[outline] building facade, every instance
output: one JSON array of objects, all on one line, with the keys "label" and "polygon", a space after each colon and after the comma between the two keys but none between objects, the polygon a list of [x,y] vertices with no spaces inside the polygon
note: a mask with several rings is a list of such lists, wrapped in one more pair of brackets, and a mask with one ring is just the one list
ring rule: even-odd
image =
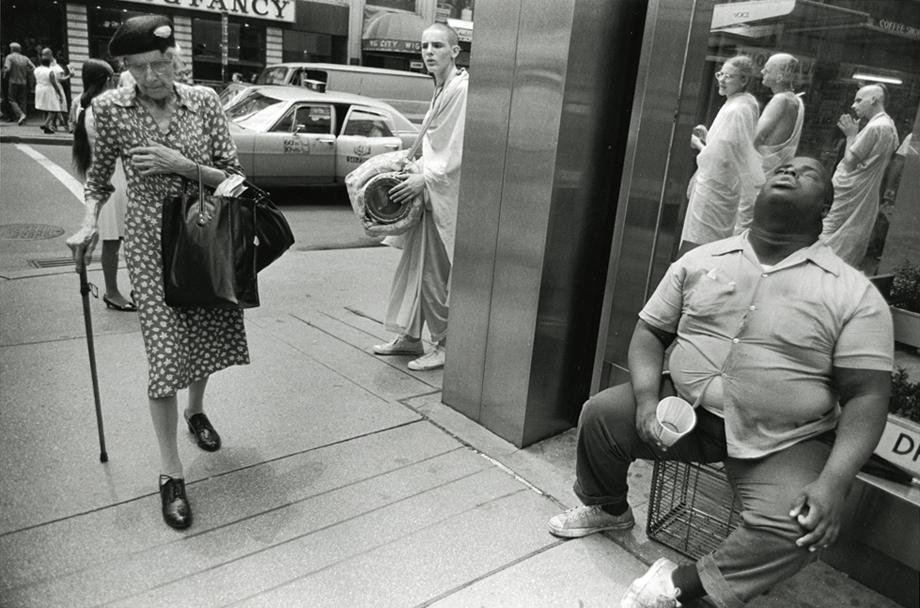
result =
[{"label": "building facade", "polygon": [[75,70],[71,85],[74,94],[80,93],[79,70],[86,58],[108,58],[107,43],[118,26],[127,18],[146,13],[158,13],[172,19],[176,37],[194,82],[219,87],[234,77],[247,81],[253,79],[265,65],[287,61],[328,62],[418,71],[425,71],[419,58],[421,30],[436,19],[446,21],[459,30],[463,52],[459,63],[468,66],[472,32],[473,0],[379,0],[370,3],[363,0],[4,0],[0,4],[0,41],[5,52],[10,41],[21,42],[25,53],[36,58],[41,48],[51,48]]}]

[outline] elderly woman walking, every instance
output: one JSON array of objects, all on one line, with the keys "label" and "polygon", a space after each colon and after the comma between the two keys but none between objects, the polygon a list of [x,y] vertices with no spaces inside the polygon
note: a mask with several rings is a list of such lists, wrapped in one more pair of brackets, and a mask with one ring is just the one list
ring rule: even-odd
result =
[{"label": "elderly woman walking", "polygon": [[160,489],[163,519],[170,527],[185,528],[192,523],[192,511],[186,495],[183,466],[177,448],[177,392],[188,387],[188,404],[183,415],[200,448],[210,451],[218,450],[222,441],[203,411],[205,390],[210,374],[227,367],[250,362],[242,309],[174,308],[165,305],[161,248],[160,221],[164,199],[179,194],[200,178],[207,187],[214,187],[231,174],[243,174],[218,97],[208,89],[183,85],[175,81],[177,57],[172,27],[168,18],[150,15],[128,19],[115,33],[109,45],[111,56],[121,58],[136,81],[135,87],[122,87],[99,96],[92,104],[97,136],[85,189],[87,212],[81,229],[68,240],[79,269],[96,243],[98,212],[113,191],[110,182],[117,159],[122,159],[126,173],[128,198],[124,245],[128,270],[134,289],[149,368],[148,388],[149,408],[160,451]]}]

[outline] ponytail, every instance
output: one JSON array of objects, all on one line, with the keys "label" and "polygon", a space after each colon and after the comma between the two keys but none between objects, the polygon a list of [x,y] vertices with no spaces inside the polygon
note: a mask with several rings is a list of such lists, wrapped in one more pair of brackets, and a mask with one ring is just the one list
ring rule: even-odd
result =
[{"label": "ponytail", "polygon": [[108,62],[89,58],[82,66],[82,76],[84,91],[80,98],[80,107],[75,126],[72,150],[72,160],[74,168],[81,179],[85,180],[86,174],[92,162],[92,150],[85,124],[85,112],[95,98],[107,89],[107,83],[114,73]]}]

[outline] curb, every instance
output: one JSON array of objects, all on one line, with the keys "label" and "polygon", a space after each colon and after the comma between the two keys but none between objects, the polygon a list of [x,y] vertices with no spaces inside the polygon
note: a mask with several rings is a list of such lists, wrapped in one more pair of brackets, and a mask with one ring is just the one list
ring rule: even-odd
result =
[{"label": "curb", "polygon": [[11,135],[0,135],[0,143],[24,143],[48,145],[56,145],[69,146],[72,144],[72,140],[59,137],[25,136]]}]

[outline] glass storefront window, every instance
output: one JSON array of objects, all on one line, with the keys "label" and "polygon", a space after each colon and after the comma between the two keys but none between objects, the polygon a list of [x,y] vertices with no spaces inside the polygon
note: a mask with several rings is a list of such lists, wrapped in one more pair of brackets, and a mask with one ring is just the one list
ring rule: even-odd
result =
[{"label": "glass storefront window", "polygon": [[[231,18],[227,28],[228,43],[227,54],[228,58],[227,79],[234,73],[240,73],[246,80],[251,75],[259,72],[265,64],[265,27],[235,20]],[[205,17],[192,19],[192,30],[194,74],[195,81],[222,81],[221,50],[221,25],[220,18],[209,18]]]},{"label": "glass storefront window", "polygon": [[[878,272],[883,256],[901,257],[901,252],[886,250],[887,235],[893,222],[899,184],[888,171],[898,149],[917,124],[920,101],[920,6],[895,0],[846,0],[822,3],[811,0],[763,0],[715,3],[711,23],[700,81],[705,84],[697,101],[697,121],[688,142],[697,150],[695,179],[687,175],[689,201],[683,217],[677,251],[735,233],[749,224],[758,183],[774,170],[777,163],[795,154],[818,158],[835,177],[836,197],[825,223],[825,237],[837,253],[870,275]],[[858,148],[859,166],[843,162],[848,149]],[[715,136],[705,143],[706,130],[715,125]],[[688,151],[677,141],[678,154]]]},{"label": "glass storefront window", "polygon": [[[641,63],[642,83],[631,128],[627,185],[617,200],[621,234],[615,241],[607,295],[603,353],[594,382],[597,389],[626,380],[627,350],[637,314],[675,258],[693,245],[736,234],[748,220],[737,212],[743,201],[750,205],[764,178],[778,160],[792,154],[817,158],[831,174],[838,172],[837,207],[837,249],[852,258],[851,263],[869,275],[888,273],[906,259],[920,264],[920,218],[918,182],[920,115],[920,4],[895,0],[661,0],[666,7],[648,27]],[[862,134],[858,162],[845,173],[843,159]],[[689,207],[695,193],[699,201],[724,205],[702,216]]]}]

